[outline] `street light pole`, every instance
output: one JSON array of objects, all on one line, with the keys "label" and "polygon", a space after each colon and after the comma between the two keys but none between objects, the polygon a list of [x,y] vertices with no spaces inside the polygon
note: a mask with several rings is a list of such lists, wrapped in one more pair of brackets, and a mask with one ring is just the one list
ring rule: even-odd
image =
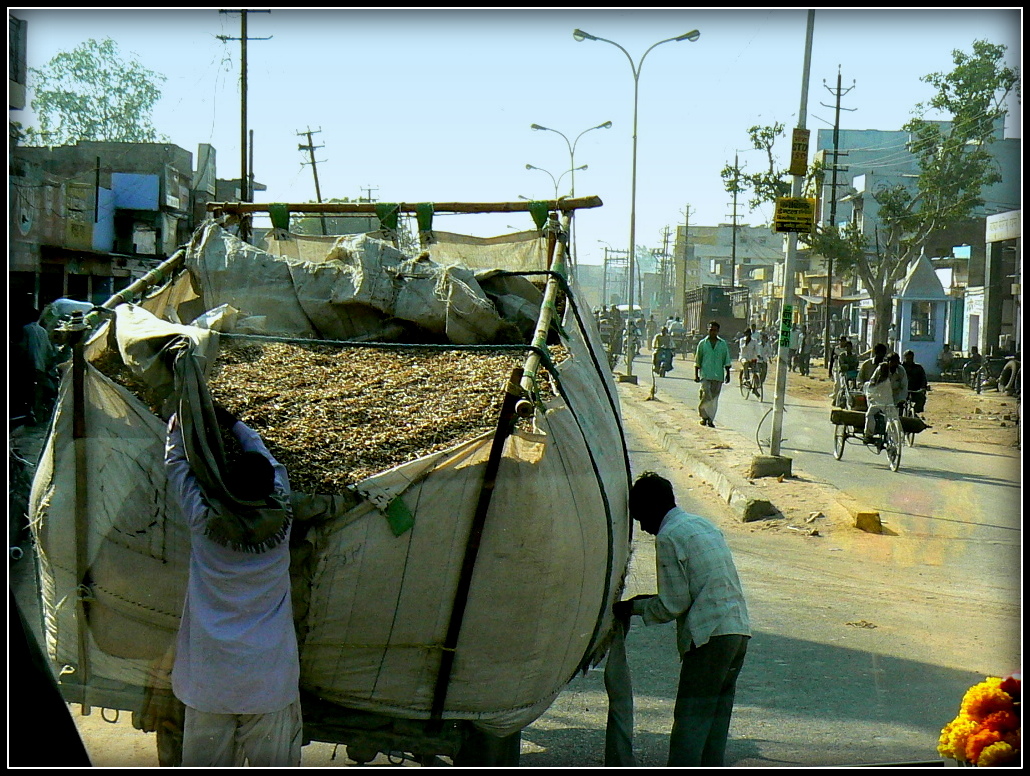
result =
[{"label": "street light pole", "polygon": [[[544,172],[550,177],[554,186],[554,200],[557,201],[559,199],[558,192],[561,180],[567,175],[571,173],[574,178],[574,172],[578,170],[584,170],[588,168],[588,165],[583,165],[579,167],[568,170],[564,172],[556,179],[549,171],[527,163],[525,168],[528,170],[536,170]],[[574,196],[574,191],[569,196]]]},{"label": "street light pole", "polygon": [[[611,128],[613,122],[608,121],[580,132],[574,140],[570,142],[568,137],[563,133],[558,130],[540,125],[535,123],[531,125],[531,129],[536,130],[540,130],[553,132],[561,136],[565,141],[569,150],[570,160],[570,166],[573,172],[570,180],[571,188],[570,196],[575,198],[575,184],[574,171],[581,168],[576,168],[574,157],[576,145],[581,137],[588,132],[598,129],[604,129]],[[575,220],[573,217],[572,224],[572,267],[575,271],[577,267],[577,258],[575,236]]]},{"label": "street light pole", "polygon": [[[659,41],[648,48],[636,64],[625,48],[613,41],[589,34],[577,28],[572,34],[577,43],[586,40],[607,42],[622,51],[630,63],[634,81],[633,125],[632,136],[632,163],[629,250],[629,286],[628,313],[632,318],[634,302],[633,290],[635,271],[635,241],[637,157],[637,147],[639,80],[640,72],[645,58],[650,51],[663,43],[687,40],[694,42],[700,38],[699,30],[693,30],[685,34]],[[630,346],[631,341],[630,328],[627,325],[625,346],[626,362],[626,373],[623,381],[635,383],[637,379],[633,376]]]}]

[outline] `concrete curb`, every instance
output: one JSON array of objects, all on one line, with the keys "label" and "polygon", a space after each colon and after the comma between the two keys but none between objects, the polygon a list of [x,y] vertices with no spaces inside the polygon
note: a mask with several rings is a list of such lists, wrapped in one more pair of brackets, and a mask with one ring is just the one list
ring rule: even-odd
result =
[{"label": "concrete curb", "polygon": [[625,416],[630,417],[646,429],[659,448],[673,453],[689,467],[694,476],[706,483],[730,506],[743,522],[750,522],[774,515],[781,512],[742,476],[733,472],[722,471],[686,443],[681,429],[655,412],[644,409],[636,398],[621,402],[622,411]]},{"label": "concrete curb", "polygon": [[[669,405],[659,404],[650,409],[646,399],[633,394],[646,388],[627,386],[620,394],[623,415],[641,425],[659,448],[673,453],[682,460],[694,476],[707,484],[730,506],[743,522],[750,522],[783,513],[763,492],[749,483],[747,478],[734,472],[723,471],[685,442],[682,425],[688,422],[681,409],[671,409]],[[854,528],[870,533],[890,533],[884,529],[879,512],[864,506],[847,493],[834,488],[834,498],[838,505],[845,510],[852,520]]]}]

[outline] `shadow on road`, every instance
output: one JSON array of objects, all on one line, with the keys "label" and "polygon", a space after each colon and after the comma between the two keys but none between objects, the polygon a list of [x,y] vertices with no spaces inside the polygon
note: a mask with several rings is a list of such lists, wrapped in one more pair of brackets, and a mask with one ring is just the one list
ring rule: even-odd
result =
[{"label": "shadow on road", "polygon": [[[738,767],[841,766],[865,764],[934,761],[939,730],[956,715],[960,701],[967,688],[985,677],[978,674],[880,654],[876,650],[833,645],[756,630],[739,683],[726,764]],[[522,767],[586,767],[603,765],[606,700],[599,670],[575,679],[548,713],[523,733]],[[679,664],[670,643],[675,639],[672,626],[653,628],[633,627],[627,647],[634,689],[635,717],[634,749],[639,767],[665,766]],[[838,623],[840,640],[876,642],[878,635],[875,623]]]}]

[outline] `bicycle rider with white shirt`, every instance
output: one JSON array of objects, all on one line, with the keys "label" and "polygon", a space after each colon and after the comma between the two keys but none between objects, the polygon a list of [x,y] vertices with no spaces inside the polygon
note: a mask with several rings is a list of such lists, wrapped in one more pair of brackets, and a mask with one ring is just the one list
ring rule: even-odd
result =
[{"label": "bicycle rider with white shirt", "polygon": [[749,374],[755,374],[760,382],[764,382],[766,374],[766,367],[761,345],[758,341],[752,338],[752,330],[747,327],[739,344],[739,358],[741,373],[741,380],[746,380]]}]

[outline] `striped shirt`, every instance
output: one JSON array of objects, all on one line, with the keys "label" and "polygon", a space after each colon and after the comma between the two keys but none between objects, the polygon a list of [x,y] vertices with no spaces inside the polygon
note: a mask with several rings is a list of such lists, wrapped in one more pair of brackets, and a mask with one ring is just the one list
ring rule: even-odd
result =
[{"label": "striped shirt", "polygon": [[715,636],[736,634],[751,636],[746,604],[737,572],[728,546],[721,532],[707,520],[675,507],[666,514],[656,537],[656,554],[658,593],[655,597],[634,600],[633,613],[641,615],[646,626],[677,620],[677,644],[680,654],[684,654],[692,644],[696,647],[702,646]]}]

